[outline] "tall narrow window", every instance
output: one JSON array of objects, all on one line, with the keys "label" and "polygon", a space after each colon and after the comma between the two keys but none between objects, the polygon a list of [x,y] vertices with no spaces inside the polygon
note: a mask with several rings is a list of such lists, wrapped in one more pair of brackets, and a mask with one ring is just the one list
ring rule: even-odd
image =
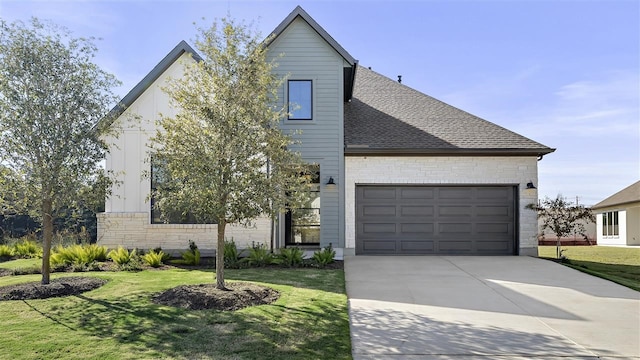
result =
[{"label": "tall narrow window", "polygon": [[285,245],[318,245],[320,242],[320,209],[321,205],[320,190],[320,170],[319,165],[310,165],[309,173],[312,177],[312,181],[313,185],[311,189],[308,193],[307,202],[300,208],[294,210],[296,211],[288,211],[285,216]]},{"label": "tall narrow window", "polygon": [[288,106],[289,118],[291,120],[312,120],[312,109],[313,105],[312,96],[312,80],[288,80],[288,100],[289,108]]},{"label": "tall narrow window", "polygon": [[619,236],[619,214],[617,210],[612,212],[606,212],[602,213],[602,236]]}]

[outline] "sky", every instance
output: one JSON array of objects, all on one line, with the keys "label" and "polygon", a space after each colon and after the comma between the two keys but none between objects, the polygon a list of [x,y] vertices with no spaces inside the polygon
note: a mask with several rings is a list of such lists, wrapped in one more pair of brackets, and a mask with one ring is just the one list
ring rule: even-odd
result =
[{"label": "sky", "polygon": [[538,163],[539,177],[537,184],[540,198],[562,196],[586,205],[593,205],[640,179],[640,0],[535,0],[490,1],[486,0],[364,1],[251,1],[235,0],[213,1],[124,1],[44,1],[0,0],[0,18],[6,21],[27,20],[33,16],[65,26],[77,37],[96,37],[99,50],[94,62],[123,82],[114,92],[123,97],[182,39],[192,44],[197,32],[194,23],[206,27],[217,18],[228,16],[251,23],[265,38],[297,5],[301,6],[362,65],[393,79],[402,74],[403,84],[556,149]]}]

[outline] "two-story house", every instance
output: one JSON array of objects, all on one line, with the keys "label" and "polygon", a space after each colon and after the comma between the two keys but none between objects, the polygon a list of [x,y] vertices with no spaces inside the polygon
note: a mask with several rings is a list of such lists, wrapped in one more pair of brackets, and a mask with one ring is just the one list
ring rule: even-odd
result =
[{"label": "two-story house", "polygon": [[[297,7],[274,31],[268,47],[273,56],[284,54],[276,71],[288,77],[280,92],[279,100],[298,105],[281,124],[282,131],[297,129],[300,143],[295,149],[311,164],[316,164],[316,191],[303,218],[286,212],[276,219],[259,218],[252,227],[227,227],[227,238],[233,238],[241,248],[260,243],[275,249],[288,246],[333,247],[339,255],[381,254],[537,255],[537,221],[535,212],[525,209],[526,204],[537,202],[537,162],[553,149],[449,105],[359,65],[356,60],[301,8]],[[190,239],[206,252],[215,250],[216,224],[162,223],[153,213],[149,197],[152,181],[140,175],[150,170],[146,146],[160,114],[175,114],[161,88],[168,77],[181,77],[184,61],[201,61],[198,53],[182,41],[127,95],[111,114],[121,133],[114,141],[106,161],[106,168],[120,174],[121,183],[113,188],[113,195],[107,200],[106,211],[98,216],[98,242],[110,247],[184,249]]]}]

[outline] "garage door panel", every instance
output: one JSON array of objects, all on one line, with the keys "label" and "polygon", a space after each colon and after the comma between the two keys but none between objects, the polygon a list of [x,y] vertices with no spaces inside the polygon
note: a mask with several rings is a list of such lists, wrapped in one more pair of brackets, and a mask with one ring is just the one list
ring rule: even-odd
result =
[{"label": "garage door panel", "polygon": [[396,223],[363,223],[362,229],[362,233],[366,235],[371,234],[379,235],[380,234],[395,234],[396,230]]},{"label": "garage door panel", "polygon": [[365,216],[396,216],[396,205],[378,206],[369,205],[362,207],[362,214]]},{"label": "garage door panel", "polygon": [[507,243],[503,241],[487,240],[478,240],[480,241],[476,241],[476,247],[478,251],[488,251],[492,252],[501,251],[507,251],[508,249]]},{"label": "garage door panel", "polygon": [[434,189],[429,188],[413,187],[406,187],[404,188],[400,188],[400,198],[403,199],[434,199]]},{"label": "garage door panel", "polygon": [[473,206],[442,206],[442,205],[438,207],[438,215],[442,217],[452,216],[455,217],[464,216],[468,217],[472,216],[473,212]]},{"label": "garage door panel", "polygon": [[372,200],[375,199],[396,199],[396,189],[392,187],[372,187],[370,188],[365,188],[363,192],[363,198]]},{"label": "garage door panel", "polygon": [[434,212],[434,206],[424,206],[408,205],[400,206],[400,216],[421,216],[428,217],[433,216]]},{"label": "garage door panel", "polygon": [[396,253],[396,241],[387,241],[389,240],[381,241],[371,240],[364,243],[364,250],[367,251],[381,253]]},{"label": "garage door panel", "polygon": [[476,197],[479,199],[484,199],[492,201],[498,201],[511,200],[513,197],[513,193],[512,188],[508,187],[480,187],[476,189]]},{"label": "garage door panel", "polygon": [[404,234],[413,234],[417,233],[432,234],[434,230],[434,223],[400,223],[401,232]]},{"label": "garage door panel", "polygon": [[441,235],[445,236],[448,234],[461,234],[459,233],[471,234],[472,230],[472,224],[466,223],[440,223],[438,227],[438,231]]},{"label": "garage door panel", "polygon": [[465,255],[512,255],[516,247],[517,213],[516,189],[512,186],[472,186],[384,185],[385,186],[368,185],[356,187],[356,254],[442,254]]},{"label": "garage door panel", "polygon": [[503,216],[507,217],[511,216],[510,211],[511,210],[509,206],[500,206],[494,205],[496,206],[476,206],[476,214],[479,216]]},{"label": "garage door panel", "polygon": [[401,243],[401,251],[406,252],[412,253],[417,251],[421,253],[426,253],[434,251],[434,245],[435,245],[433,241],[415,240],[403,240]]},{"label": "garage door panel", "polygon": [[511,223],[480,223],[476,225],[476,230],[478,234],[509,234],[511,229]]}]

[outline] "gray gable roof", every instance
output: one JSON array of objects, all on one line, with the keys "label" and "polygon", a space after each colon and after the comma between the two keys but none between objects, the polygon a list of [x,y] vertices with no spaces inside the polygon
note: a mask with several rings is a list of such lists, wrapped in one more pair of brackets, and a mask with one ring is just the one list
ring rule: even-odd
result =
[{"label": "gray gable roof", "polygon": [[395,81],[364,67],[358,66],[353,95],[351,102],[345,104],[344,120],[345,146],[345,155],[372,154],[422,154],[445,155],[450,154],[465,155],[533,155],[542,156],[555,150],[497,125],[461,110]]},{"label": "gray gable roof", "polygon": [[351,65],[354,65],[358,62],[329,34],[299,5],[274,29],[274,30],[268,38],[270,40],[264,45],[268,46],[298,17],[300,17],[308,23],[327,43]]},{"label": "gray gable roof", "polygon": [[640,181],[637,182],[616,193],[593,206],[592,205],[592,209],[605,208],[605,207],[616,206],[636,202],[640,202]]},{"label": "gray gable roof", "polygon": [[191,54],[192,58],[197,61],[202,61],[202,59],[198,53],[189,45],[183,40],[174,47],[132,90],[131,89],[117,105],[113,107],[107,115],[100,120],[96,127],[108,127],[130,106],[147,90],[150,85],[154,82],[176,61],[185,53]]},{"label": "gray gable roof", "polygon": [[272,31],[264,45],[268,47],[296,18],[300,17],[303,20],[325,41],[350,65],[343,68],[344,88],[344,101],[350,100],[352,96],[354,83],[358,61],[352,56],[299,5]]}]

